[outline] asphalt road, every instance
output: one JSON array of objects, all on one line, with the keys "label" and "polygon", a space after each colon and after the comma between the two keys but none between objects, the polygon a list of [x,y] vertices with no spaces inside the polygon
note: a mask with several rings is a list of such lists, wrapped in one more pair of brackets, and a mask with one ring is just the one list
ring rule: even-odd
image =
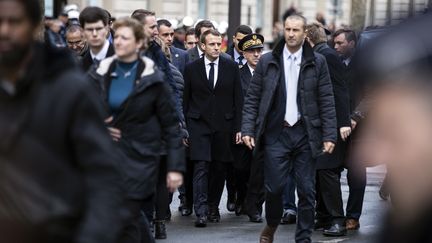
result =
[{"label": "asphalt road", "polygon": [[[179,203],[176,195],[171,207],[172,211],[172,221],[167,224],[168,239],[164,240],[158,240],[157,243],[191,243],[195,242],[216,243],[229,243],[258,242],[260,231],[264,227],[264,223],[259,224],[249,222],[247,216],[236,216],[226,210],[226,193],[224,192],[223,198],[220,206],[221,214],[221,223],[208,223],[207,228],[195,228],[194,225],[195,216],[182,217],[177,210]],[[360,230],[348,233],[346,237],[334,238],[325,237],[319,232],[314,232],[313,238],[313,242],[338,242],[369,243],[373,242],[379,232],[381,220],[388,206],[388,202],[380,200],[378,194],[379,186],[384,176],[385,171],[382,167],[368,169],[368,185],[366,189],[363,212],[360,222],[361,226]],[[275,238],[275,243],[290,242],[294,242],[295,225],[280,225]],[[342,178],[342,188],[345,205],[348,195],[348,188],[344,174]]]}]

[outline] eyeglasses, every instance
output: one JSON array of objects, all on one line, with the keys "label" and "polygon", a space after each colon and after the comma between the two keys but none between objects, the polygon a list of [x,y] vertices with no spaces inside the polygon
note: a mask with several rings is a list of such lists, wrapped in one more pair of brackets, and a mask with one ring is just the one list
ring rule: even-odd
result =
[{"label": "eyeglasses", "polygon": [[80,41],[70,42],[72,41],[67,41],[68,46],[72,46],[70,47],[75,46],[79,46],[77,47],[84,45],[84,43],[81,39]]}]

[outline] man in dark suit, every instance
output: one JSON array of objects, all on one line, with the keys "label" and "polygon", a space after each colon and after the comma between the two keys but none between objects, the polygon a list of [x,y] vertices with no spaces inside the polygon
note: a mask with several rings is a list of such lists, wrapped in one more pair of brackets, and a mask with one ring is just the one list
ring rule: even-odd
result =
[{"label": "man in dark suit", "polygon": [[[243,145],[234,145],[233,154],[235,159],[234,163],[237,193],[236,208],[236,215],[243,213],[247,214],[251,222],[262,222],[262,206],[265,200],[264,195],[263,162],[263,157],[261,152],[254,157],[253,156],[252,151]],[[243,98],[245,97],[254,72],[259,60],[262,55],[264,39],[263,35],[255,34],[250,34],[245,36],[239,41],[238,45],[242,52],[247,63],[240,70],[240,74]]]},{"label": "man in dark suit", "polygon": [[333,91],[326,62],[323,56],[314,52],[308,43],[304,41],[306,34],[305,30],[306,20],[302,15],[291,15],[284,20],[284,38],[277,45],[272,53],[264,54],[258,64],[248,90],[244,104],[242,122],[242,132],[243,140],[250,149],[263,145],[264,151],[264,179],[266,190],[266,216],[267,224],[260,235],[260,243],[266,243],[273,242],[275,232],[280,222],[283,210],[282,199],[282,192],[286,184],[287,177],[293,170],[297,186],[297,192],[299,197],[297,229],[295,238],[297,242],[305,242],[310,243],[314,224],[315,202],[315,172],[316,158],[325,153],[332,153],[337,139],[336,118]]},{"label": "man in dark suit", "polygon": [[247,62],[243,54],[243,52],[239,46],[239,42],[247,35],[252,33],[252,29],[249,26],[245,25],[241,25],[237,27],[235,31],[234,36],[232,36],[232,44],[229,48],[226,53],[231,56],[231,57],[239,66],[239,68],[242,68]]},{"label": "man in dark suit", "polygon": [[315,229],[324,229],[323,234],[327,236],[341,236],[346,235],[345,218],[343,206],[340,178],[343,167],[343,159],[346,148],[345,142],[351,133],[349,98],[349,92],[348,85],[345,79],[345,69],[343,64],[336,51],[327,45],[327,35],[329,31],[319,24],[312,24],[307,26],[307,40],[316,52],[322,54],[326,59],[333,88],[335,100],[335,104],[337,119],[337,126],[339,130],[339,134],[334,153],[319,157],[317,162],[316,189],[316,218]]},{"label": "man in dark suit", "polygon": [[[359,222],[362,212],[365,190],[367,181],[366,172],[366,168],[364,164],[357,161],[350,161],[348,155],[346,160],[345,158],[345,166],[347,169],[347,178],[349,189],[349,196],[346,208],[346,228],[349,230],[356,230],[360,228],[360,222]],[[362,84],[358,80],[356,73],[356,64],[353,60],[357,41],[355,32],[353,30],[345,29],[341,29],[334,33],[333,38],[335,45],[335,49],[340,56],[346,68],[346,79],[349,85],[350,93],[350,110],[355,111],[356,107],[359,105],[362,98]],[[356,127],[358,122],[361,120],[355,112],[351,112],[352,121],[351,121],[354,132],[350,138],[347,147],[350,147],[352,143],[357,137]]]},{"label": "man in dark suit", "polygon": [[[201,37],[200,39],[201,34],[211,29],[215,30],[215,28],[211,21],[207,20],[203,20],[198,22],[195,28],[195,33],[198,40],[198,44],[193,48],[188,50],[189,60],[191,62],[200,58],[204,56],[204,52],[202,49]],[[227,205],[227,210],[231,212],[235,211],[236,189],[235,190],[234,180],[232,174],[228,172],[234,169],[229,168],[227,173],[229,173],[227,178],[227,182],[226,184],[228,196]],[[220,56],[228,59],[232,59],[229,55],[223,52],[220,52]]]},{"label": "man in dark suit", "polygon": [[166,46],[168,46],[170,51],[171,57],[171,62],[183,75],[186,64],[188,63],[188,56],[187,52],[181,49],[177,48],[173,46],[174,32],[174,28],[173,30],[172,25],[168,20],[164,19],[161,19],[157,21],[158,27],[159,38],[164,42]]},{"label": "man in dark suit", "polygon": [[93,64],[98,65],[100,61],[115,54],[113,45],[109,42],[107,38],[110,32],[109,24],[109,17],[106,11],[98,7],[86,7],[80,14],[79,18],[80,24],[84,30],[85,39],[87,40],[88,46],[89,48],[86,54],[83,55],[82,62],[82,66],[84,71],[88,71]]},{"label": "man in dark suit", "polygon": [[[194,191],[194,207],[197,218],[194,226],[205,227],[208,215],[211,222],[218,222],[220,217],[218,208],[224,185],[226,168],[233,160],[231,149],[232,142],[241,143],[240,127],[241,119],[238,115],[242,106],[240,77],[237,65],[231,60],[220,56],[220,49],[222,41],[221,34],[212,28],[201,35],[201,49],[204,50],[205,56],[187,65],[185,72],[184,103],[184,111],[187,118],[187,127],[190,135],[189,139],[190,159],[195,162],[193,185]],[[232,133],[236,134],[235,139]]]}]

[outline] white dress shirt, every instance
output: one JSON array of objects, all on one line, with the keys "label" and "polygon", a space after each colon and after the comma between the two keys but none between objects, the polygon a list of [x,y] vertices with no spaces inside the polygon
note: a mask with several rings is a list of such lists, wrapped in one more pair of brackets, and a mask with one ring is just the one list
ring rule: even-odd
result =
[{"label": "white dress shirt", "polygon": [[[300,113],[298,108],[297,99],[297,93],[298,81],[300,72],[300,68],[302,57],[303,48],[301,47],[296,53],[291,53],[286,46],[283,51],[284,69],[285,79],[287,100],[286,104],[286,108],[285,119],[290,125],[294,125],[298,121],[300,117]],[[293,66],[294,73],[291,72],[290,69],[294,58],[294,68]]]},{"label": "white dress shirt", "polygon": [[90,52],[92,60],[96,59],[95,58],[99,61],[100,61],[106,58],[109,48],[110,43],[108,42],[110,41],[106,40],[105,41],[103,48],[98,52],[100,53],[94,54],[92,50],[90,48]]},{"label": "white dress shirt", "polygon": [[254,70],[248,63],[247,65],[248,67],[252,76],[253,76],[254,72]]},{"label": "white dress shirt", "polygon": [[218,79],[218,72],[219,56],[215,61],[211,62],[205,55],[204,60],[206,71],[207,80],[209,80],[209,74],[211,66],[210,63],[214,63],[214,83],[213,87],[215,87]]},{"label": "white dress shirt", "polygon": [[201,58],[204,52],[197,46],[198,54],[199,54],[199,58]]}]

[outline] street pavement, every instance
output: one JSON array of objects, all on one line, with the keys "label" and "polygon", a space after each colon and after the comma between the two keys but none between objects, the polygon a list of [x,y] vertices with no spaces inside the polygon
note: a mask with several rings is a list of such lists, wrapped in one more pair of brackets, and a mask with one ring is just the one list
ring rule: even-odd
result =
[{"label": "street pavement", "polygon": [[[179,203],[177,195],[174,195],[174,200],[171,205],[172,215],[172,221],[167,224],[167,230],[168,238],[165,240],[158,240],[157,243],[191,243],[195,242],[212,243],[229,243],[258,242],[260,231],[264,227],[264,223],[253,223],[249,222],[247,216],[234,216],[236,214],[226,211],[226,193],[225,191],[220,205],[221,215],[221,223],[208,223],[207,228],[195,228],[194,225],[195,216],[182,217],[177,210]],[[376,238],[379,231],[382,218],[386,210],[389,206],[389,202],[383,201],[379,198],[378,191],[385,174],[385,168],[381,167],[375,167],[373,168],[368,168],[368,183],[365,196],[363,212],[360,222],[361,226],[358,231],[349,232],[347,236],[335,238],[324,237],[321,232],[314,232],[313,237],[313,242],[322,242],[335,243],[339,242],[368,243],[372,243]],[[288,243],[294,242],[295,225],[280,225],[276,234],[274,243]],[[348,196],[349,189],[346,183],[346,176],[344,172],[341,180],[343,196],[345,206]]]}]

